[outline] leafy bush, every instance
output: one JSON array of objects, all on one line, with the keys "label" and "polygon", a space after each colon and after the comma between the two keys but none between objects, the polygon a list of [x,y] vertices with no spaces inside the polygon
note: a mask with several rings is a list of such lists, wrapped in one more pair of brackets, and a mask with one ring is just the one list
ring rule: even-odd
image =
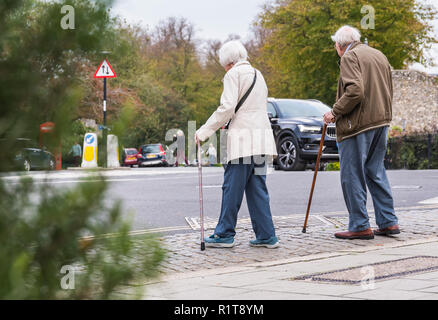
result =
[{"label": "leafy bush", "polygon": [[[165,253],[157,240],[149,237],[134,241],[129,235],[130,224],[122,218],[119,201],[108,206],[106,199],[107,185],[102,177],[93,175],[91,179],[65,189],[52,186],[48,183],[34,183],[30,178],[0,177],[0,299],[104,299],[117,297],[116,290],[125,283],[141,281],[157,275]],[[21,147],[17,143],[17,138],[28,138],[38,142],[40,124],[47,121],[55,122],[55,129],[44,142],[49,151],[63,143],[66,153],[75,139],[83,137],[84,129],[77,121],[77,107],[85,94],[79,80],[83,74],[84,65],[97,64],[101,57],[97,54],[105,49],[109,36],[114,33],[112,20],[109,16],[108,7],[112,1],[72,0],[43,1],[31,0],[2,1],[0,8],[0,43],[2,76],[0,80],[0,140],[2,144],[0,155],[0,171],[8,171]],[[75,18],[79,27],[74,30],[64,30],[60,28],[61,8],[65,3],[75,7]],[[61,272],[66,265],[75,268],[74,290],[63,290],[61,285],[68,275]]]},{"label": "leafy bush", "polygon": [[420,135],[400,136],[389,138],[386,158],[385,159],[386,167],[390,169],[400,169],[404,168],[409,169],[434,169],[438,168],[438,134],[433,134],[429,135]]},{"label": "leafy bush", "polygon": [[[134,243],[128,233],[130,226],[121,219],[120,202],[108,208],[104,203],[106,184],[100,177],[99,182],[95,182],[96,176],[92,182],[82,183],[67,191],[58,191],[44,184],[40,189],[28,178],[24,178],[17,182],[6,185],[0,181],[0,262],[0,299],[105,299],[117,297],[114,290],[129,282],[143,281],[158,274],[159,266],[164,257],[164,252],[161,248],[158,240],[148,237]],[[63,266],[70,266],[76,270],[74,274],[74,290],[63,289],[61,285],[62,277],[69,275],[61,273]],[[37,204],[31,200],[35,195],[39,200]],[[108,234],[118,235],[108,237]]]},{"label": "leafy bush", "polygon": [[340,166],[339,162],[331,162],[330,164],[329,162],[325,168],[325,171],[338,171],[340,170]]}]

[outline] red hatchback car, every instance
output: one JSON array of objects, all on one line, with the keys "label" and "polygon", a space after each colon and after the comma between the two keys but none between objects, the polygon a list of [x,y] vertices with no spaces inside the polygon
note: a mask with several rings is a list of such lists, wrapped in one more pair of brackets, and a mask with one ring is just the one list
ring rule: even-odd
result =
[{"label": "red hatchback car", "polygon": [[125,148],[123,152],[123,166],[131,166],[131,167],[138,164],[137,159],[138,150],[134,148]]}]

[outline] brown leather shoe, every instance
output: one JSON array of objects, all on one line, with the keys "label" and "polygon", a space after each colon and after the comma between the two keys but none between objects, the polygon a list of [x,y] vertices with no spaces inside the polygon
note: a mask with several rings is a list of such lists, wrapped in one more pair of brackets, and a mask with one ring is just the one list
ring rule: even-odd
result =
[{"label": "brown leather shoe", "polygon": [[374,234],[376,235],[391,236],[389,235],[399,234],[400,232],[399,226],[398,225],[394,225],[383,229],[378,229],[374,230]]},{"label": "brown leather shoe", "polygon": [[374,234],[370,227],[369,229],[363,231],[357,232],[345,231],[347,232],[341,232],[335,233],[335,237],[341,239],[350,239],[348,240],[355,239],[361,239],[365,240],[374,239]]}]

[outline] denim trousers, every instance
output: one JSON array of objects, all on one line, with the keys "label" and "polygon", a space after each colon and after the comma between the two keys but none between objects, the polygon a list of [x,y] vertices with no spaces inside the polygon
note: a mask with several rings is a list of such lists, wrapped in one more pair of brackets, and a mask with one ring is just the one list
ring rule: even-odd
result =
[{"label": "denim trousers", "polygon": [[341,185],[345,201],[349,214],[349,231],[356,232],[362,231],[370,228],[369,219],[366,207],[367,199],[367,186],[371,195],[375,213],[376,223],[380,229],[386,228],[397,224],[398,220],[395,214],[392,193],[384,165],[384,159],[387,148],[388,127],[387,126],[370,130],[345,140],[339,143]]},{"label": "denim trousers", "polygon": [[221,237],[234,237],[236,233],[235,229],[237,221],[237,216],[245,193],[253,229],[258,240],[266,240],[275,235],[275,231],[270,210],[269,196],[266,184],[266,164],[263,156],[251,156],[253,157],[240,158],[227,163],[225,167],[224,178],[222,189],[222,199],[221,210],[219,220],[214,233]]}]

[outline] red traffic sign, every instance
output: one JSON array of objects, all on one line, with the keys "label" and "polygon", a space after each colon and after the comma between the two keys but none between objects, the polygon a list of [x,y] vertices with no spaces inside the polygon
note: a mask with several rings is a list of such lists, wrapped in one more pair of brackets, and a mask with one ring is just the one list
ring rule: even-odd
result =
[{"label": "red traffic sign", "polygon": [[99,66],[94,75],[94,78],[115,78],[117,77],[113,69],[109,63],[106,59],[104,59]]}]

